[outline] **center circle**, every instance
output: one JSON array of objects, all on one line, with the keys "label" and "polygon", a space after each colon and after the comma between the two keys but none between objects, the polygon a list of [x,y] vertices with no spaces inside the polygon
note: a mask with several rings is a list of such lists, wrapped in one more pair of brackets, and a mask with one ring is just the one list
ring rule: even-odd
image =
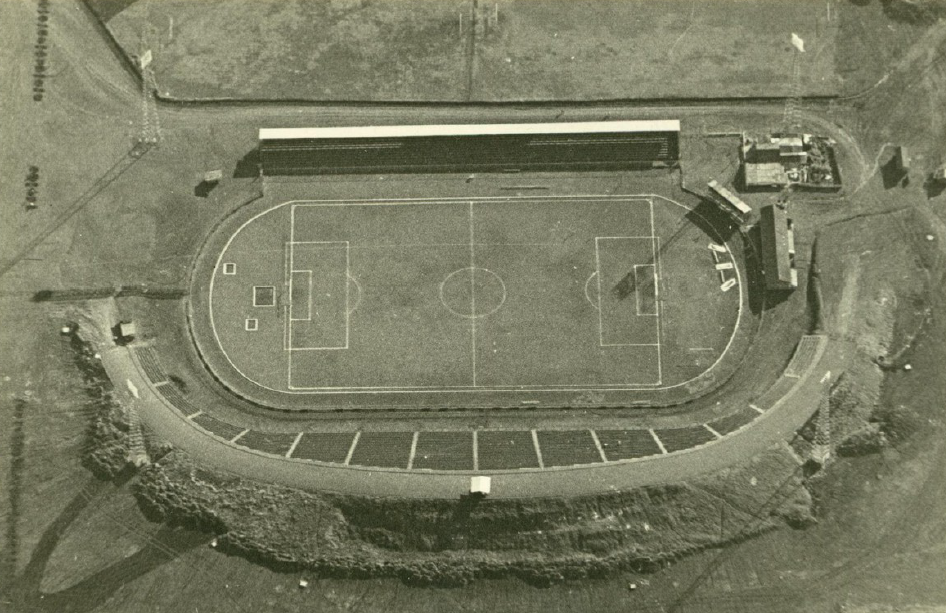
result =
[{"label": "center circle", "polygon": [[473,319],[485,317],[498,311],[506,300],[506,288],[502,279],[494,272],[484,268],[469,267],[454,271],[448,275],[440,285],[439,292],[441,302],[450,312],[460,317]]}]

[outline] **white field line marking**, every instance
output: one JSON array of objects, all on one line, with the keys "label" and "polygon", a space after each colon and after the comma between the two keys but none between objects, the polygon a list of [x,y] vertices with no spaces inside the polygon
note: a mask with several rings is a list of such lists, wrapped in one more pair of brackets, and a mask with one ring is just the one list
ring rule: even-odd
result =
[{"label": "white field line marking", "polygon": [[748,405],[754,410],[761,414],[764,414],[764,410],[760,408],[757,405],[753,404]]},{"label": "white field line marking", "polygon": [[288,342],[287,345],[288,354],[287,367],[287,389],[292,389],[292,356],[293,334],[292,307],[293,285],[292,272],[294,268],[295,225],[295,206],[290,206],[289,266],[287,274],[289,280],[288,287],[288,300],[289,304],[288,315],[286,324],[288,328],[287,335]]},{"label": "white field line marking", "polygon": [[595,430],[589,428],[589,432],[597,449],[602,462],[608,462],[604,449],[597,435]]},{"label": "white field line marking", "polygon": [[283,347],[284,351],[288,351],[290,343],[290,339],[291,295],[291,275],[290,252],[292,244],[292,235],[289,242],[284,243],[284,249],[285,253],[284,258],[285,276],[284,283],[285,301],[283,305],[284,311],[284,340]]},{"label": "white field line marking", "polygon": [[416,455],[417,445],[419,436],[419,432],[415,431],[413,434],[410,452],[406,469],[410,471],[413,467],[414,460]]},{"label": "white field line marking", "polygon": [[350,242],[345,240],[345,248],[346,268],[345,277],[343,281],[345,286],[345,348],[349,348],[350,330],[350,316],[351,312],[350,307],[350,300],[349,279],[352,278],[350,272]]},{"label": "white field line marking", "polygon": [[473,437],[472,441],[473,463],[473,470],[479,470],[478,445],[478,430],[473,430],[472,433]]},{"label": "white field line marking", "polygon": [[[275,299],[275,286],[253,286],[253,306],[260,308],[275,308],[276,304]],[[267,288],[273,290],[273,303],[269,304],[261,305],[257,303],[257,289],[265,289]]]},{"label": "white field line marking", "polygon": [[659,438],[656,433],[653,429],[648,429],[653,439],[658,446],[662,454],[666,454],[668,453],[662,442]]},{"label": "white field line marking", "polygon": [[[345,344],[337,346],[301,347],[292,347],[291,329],[287,351],[320,351],[343,350],[349,349],[350,327],[350,297],[349,285],[350,271],[350,241],[293,241],[290,245],[291,249],[297,244],[344,245],[346,262],[344,283],[345,287]],[[290,304],[291,302],[291,277],[293,273],[308,273],[308,291],[307,318],[290,318],[290,322],[312,320],[312,298],[314,289],[313,270],[290,270]],[[288,385],[289,389],[296,390],[319,389],[306,387],[295,387]]]},{"label": "white field line marking", "polygon": [[[559,391],[563,389],[587,392],[616,391],[631,391],[647,389],[672,389],[686,385],[716,368],[728,353],[734,342],[742,320],[744,295],[741,271],[737,265],[735,269],[739,294],[739,306],[733,332],[714,364],[697,376],[685,381],[662,387],[658,384],[579,386],[538,387],[516,386],[506,389],[500,387],[469,389],[452,389],[442,386],[399,388],[289,388],[275,388],[262,383],[245,373],[232,359],[221,341],[214,314],[214,290],[217,272],[212,273],[208,295],[208,309],[210,316],[210,326],[213,337],[229,365],[244,378],[264,389],[281,393],[312,394],[314,390],[330,390],[332,394],[362,393],[416,393],[420,388],[446,393],[457,393],[505,391]],[[332,206],[390,204],[431,204],[455,202],[471,202],[470,196],[450,198],[418,198],[395,200],[390,199],[317,201],[307,200],[294,200],[286,201],[255,214],[239,226],[227,240],[216,260],[214,271],[218,270],[229,248],[242,230],[261,217],[285,206]],[[578,194],[573,196],[547,196],[540,198],[532,196],[480,197],[472,199],[478,202],[508,203],[513,202],[622,202],[630,203],[658,199],[691,212],[706,221],[700,214],[684,204],[658,194],[620,194],[616,195]],[[725,244],[720,236],[714,235],[718,243]],[[297,204],[319,202],[326,204]],[[291,357],[289,367],[291,373]]]},{"label": "white field line marking", "polygon": [[[293,390],[292,379],[292,359],[293,351],[291,348],[291,338],[290,341],[290,348],[287,352],[288,356],[287,367],[287,390]],[[290,336],[291,334],[291,320],[290,322]]]},{"label": "white field line marking", "polygon": [[[471,202],[470,197],[464,198],[423,198],[313,201],[309,200],[289,200],[268,208],[255,214],[244,222],[231,234],[217,256],[211,277],[208,290],[207,307],[212,335],[228,364],[245,379],[265,389],[276,392],[303,393],[311,393],[306,390],[323,388],[299,388],[295,390],[291,387],[292,360],[289,348],[291,336],[291,324],[289,320],[289,307],[286,308],[286,343],[283,348],[288,352],[287,362],[287,385],[285,389],[278,389],[262,383],[244,372],[230,356],[221,340],[214,314],[214,291],[217,271],[220,270],[229,249],[240,233],[248,226],[264,216],[278,209],[288,206],[290,211],[289,261],[287,267],[287,287],[289,283],[289,272],[294,266],[292,248],[295,242],[295,209],[299,206],[309,207],[328,206],[363,205],[431,204],[455,202]],[[616,195],[585,194],[569,196],[547,196],[540,198],[532,196],[474,197],[472,201],[495,202],[629,202],[642,201],[653,195],[641,194],[620,194]],[[671,200],[667,201],[689,210],[686,206]],[[396,393],[412,393],[412,390],[395,390]]]},{"label": "white field line marking", "polygon": [[188,419],[191,420],[203,414],[203,410],[198,410],[197,412],[191,415],[185,417]]},{"label": "white field line marking", "polygon": [[[470,385],[453,385],[396,387],[374,386],[300,387],[293,387],[292,390],[313,390],[328,393],[361,393],[367,391],[374,391],[374,393],[415,393],[419,391],[434,391],[447,393],[454,392],[482,392],[505,391],[531,393],[546,391],[560,391],[564,390],[573,391],[599,392],[604,391],[630,391],[648,389],[653,389],[657,384],[634,383],[630,384],[619,384],[599,384],[594,387],[580,384],[546,385],[535,385],[479,386],[474,388]],[[657,345],[642,345],[653,347]]]},{"label": "white field line marking", "polygon": [[230,440],[231,443],[234,443],[250,431],[249,429],[245,429],[231,439]]},{"label": "white field line marking", "polygon": [[654,256],[655,260],[654,275],[654,288],[657,332],[657,356],[658,376],[657,385],[662,384],[662,349],[661,344],[662,330],[659,288],[659,282],[660,276],[659,272],[660,262],[660,257],[659,238],[654,238]]},{"label": "white field line marking", "polygon": [[[636,314],[639,316],[655,316],[657,315],[656,311],[652,313],[647,313],[641,312],[641,298],[639,290],[640,286],[638,270],[640,268],[651,268],[656,270],[656,266],[653,264],[647,264],[645,265],[634,265],[635,288],[636,310]],[[655,298],[656,296],[656,276],[655,272],[651,272],[652,276],[654,277],[655,287]],[[656,300],[655,302],[655,309],[656,307]]]},{"label": "white field line marking", "polygon": [[712,434],[713,434],[716,439],[720,439],[724,436],[721,434],[713,428],[709,425],[709,424],[705,423],[703,424],[706,430],[707,430]]},{"label": "white field line marking", "polygon": [[[301,321],[311,321],[312,317],[312,303],[313,281],[313,270],[294,270],[289,274],[292,275],[306,273],[308,280],[308,286],[307,309],[305,318],[299,317],[292,317],[291,310],[290,311],[290,322]],[[290,294],[290,306],[292,306],[291,293]],[[290,289],[292,286],[292,281],[290,281]],[[291,350],[296,348],[290,346],[290,350]]]},{"label": "white field line marking", "polygon": [[471,347],[472,369],[472,383],[475,388],[477,386],[476,377],[476,312],[475,289],[475,272],[476,274],[475,261],[474,233],[473,202],[469,202],[469,224],[470,240],[469,244],[470,254],[470,262],[471,316]]},{"label": "white field line marking", "polygon": [[344,461],[344,465],[349,465],[354,453],[356,447],[361,435],[361,431],[357,431],[354,436],[351,444],[347,454]]},{"label": "white field line marking", "polygon": [[300,441],[304,433],[300,432],[295,438],[293,442],[288,450],[285,455],[286,458],[290,458],[294,452]]},{"label": "white field line marking", "polygon": [[534,429],[530,430],[534,448],[538,462],[540,468],[545,468],[544,462],[536,430]]},{"label": "white field line marking", "polygon": [[598,237],[595,237],[595,250],[596,272],[596,277],[598,289],[598,297],[599,307],[598,311],[599,335],[599,346],[605,346],[603,335],[603,317],[601,305],[602,301],[601,272],[600,256],[598,242]]}]

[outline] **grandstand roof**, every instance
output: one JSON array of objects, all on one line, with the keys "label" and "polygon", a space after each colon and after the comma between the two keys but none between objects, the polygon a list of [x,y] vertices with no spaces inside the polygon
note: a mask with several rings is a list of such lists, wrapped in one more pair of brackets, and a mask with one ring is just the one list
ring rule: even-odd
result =
[{"label": "grandstand roof", "polygon": [[466,136],[548,134],[616,133],[663,132],[680,132],[680,120],[652,120],[648,121],[617,121],[538,123],[475,124],[367,126],[303,128],[264,128],[259,130],[259,140],[310,139],[379,138],[428,137],[437,136]]}]

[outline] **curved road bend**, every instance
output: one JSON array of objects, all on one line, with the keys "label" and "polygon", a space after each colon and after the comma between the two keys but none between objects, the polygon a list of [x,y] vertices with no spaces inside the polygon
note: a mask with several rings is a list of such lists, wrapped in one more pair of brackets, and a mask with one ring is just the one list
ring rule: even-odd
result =
[{"label": "curved road bend", "polygon": [[[791,392],[747,427],[718,441],[686,451],[623,462],[551,469],[485,472],[492,477],[492,498],[556,497],[563,495],[588,495],[658,484],[686,481],[698,475],[713,472],[751,458],[788,438],[805,423],[818,407],[824,391],[843,369],[849,350],[848,343],[831,339]],[[231,444],[204,431],[164,402],[139,370],[129,348],[115,347],[102,353],[102,360],[122,402],[136,404],[141,420],[161,438],[190,454],[197,462],[225,472],[253,480],[296,488],[335,492],[340,494],[417,498],[456,498],[468,491],[470,473],[429,472],[342,466],[288,459],[253,451]],[[140,398],[134,399],[128,389],[127,380],[136,387]]]}]

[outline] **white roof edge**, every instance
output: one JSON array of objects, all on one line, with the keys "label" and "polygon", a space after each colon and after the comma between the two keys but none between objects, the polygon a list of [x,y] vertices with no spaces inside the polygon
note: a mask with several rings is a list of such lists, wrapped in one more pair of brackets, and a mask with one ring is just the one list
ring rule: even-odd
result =
[{"label": "white roof edge", "polygon": [[366,126],[299,128],[263,128],[259,130],[259,140],[339,138],[383,138],[440,136],[554,134],[649,132],[680,132],[680,120],[626,120],[616,121],[537,123],[473,124]]}]

